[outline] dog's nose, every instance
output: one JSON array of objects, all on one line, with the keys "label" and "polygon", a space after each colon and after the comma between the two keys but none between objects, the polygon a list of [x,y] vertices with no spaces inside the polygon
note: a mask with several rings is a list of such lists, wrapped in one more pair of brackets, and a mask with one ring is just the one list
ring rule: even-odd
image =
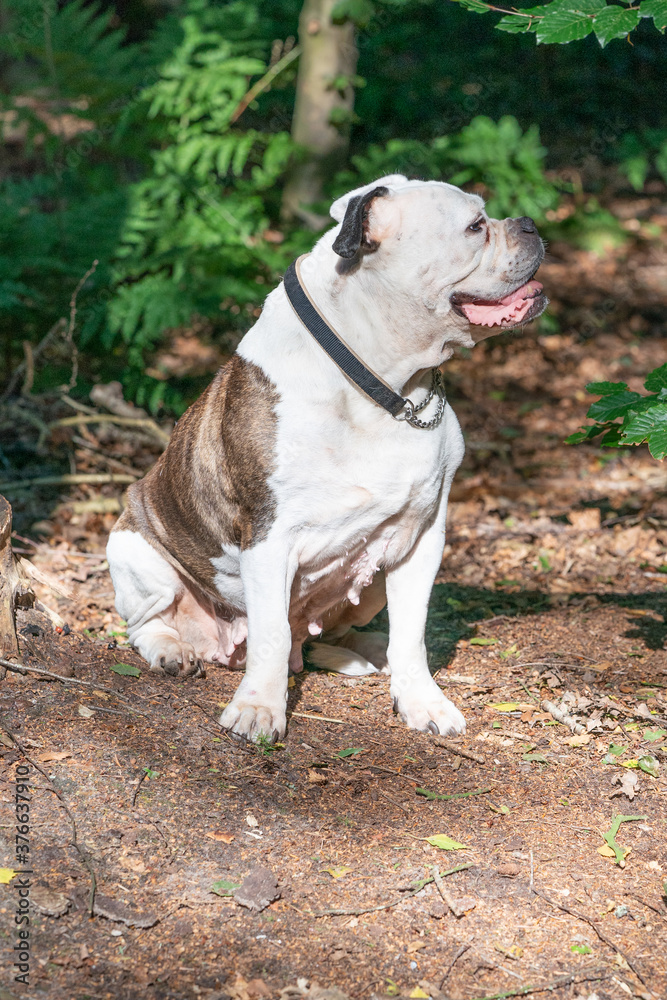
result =
[{"label": "dog's nose", "polygon": [[521,217],[516,220],[520,228],[523,232],[530,233],[535,233],[537,230],[535,223],[533,219],[529,217]]}]

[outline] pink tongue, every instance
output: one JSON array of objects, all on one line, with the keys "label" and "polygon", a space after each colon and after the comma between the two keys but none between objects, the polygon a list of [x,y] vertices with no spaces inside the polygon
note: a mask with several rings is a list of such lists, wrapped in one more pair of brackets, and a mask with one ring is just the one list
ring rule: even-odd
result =
[{"label": "pink tongue", "polygon": [[470,323],[490,327],[510,322],[518,323],[529,310],[531,301],[543,288],[542,284],[533,280],[496,302],[487,304],[473,303],[462,304],[461,308]]}]

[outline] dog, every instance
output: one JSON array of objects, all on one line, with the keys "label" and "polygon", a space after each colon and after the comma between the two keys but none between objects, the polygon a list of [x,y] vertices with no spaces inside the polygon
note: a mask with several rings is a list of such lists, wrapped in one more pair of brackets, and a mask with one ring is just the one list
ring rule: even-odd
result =
[{"label": "dog", "polygon": [[[288,674],[302,669],[302,646],[309,641],[309,660],[318,667],[354,673],[388,670],[394,709],[409,727],[442,735],[465,732],[465,719],[434,681],[428,669],[424,634],[429,597],[443,554],[448,492],[465,450],[459,424],[445,397],[440,368],[457,346],[471,347],[482,337],[522,325],[541,314],[548,302],[535,276],[545,252],[532,218],[488,219],[482,199],[449,184],[390,175],[342,196],[330,208],[337,226],[323,235],[267,298],[262,314],[204,393],[178,421],[166,451],[145,478],[129,488],[126,507],[111,534],[107,551],[118,613],[127,621],[129,640],[155,671],[178,675],[203,675],[206,661],[246,670],[219,724],[243,738],[276,741],[285,734]],[[360,630],[387,604],[390,637]]]}]

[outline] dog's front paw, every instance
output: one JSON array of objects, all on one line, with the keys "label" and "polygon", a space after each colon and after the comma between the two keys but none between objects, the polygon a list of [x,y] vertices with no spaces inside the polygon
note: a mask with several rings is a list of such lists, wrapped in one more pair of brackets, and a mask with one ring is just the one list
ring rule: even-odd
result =
[{"label": "dog's front paw", "polygon": [[437,735],[445,736],[466,733],[466,723],[464,717],[454,704],[446,698],[435,682],[431,681],[429,685],[398,694],[393,693],[395,710],[408,727],[424,731],[429,731]]},{"label": "dog's front paw", "polygon": [[259,704],[253,697],[235,697],[220,717],[219,724],[224,728],[241,737],[257,742],[263,739],[271,743],[275,743],[285,735],[286,727],[286,717],[285,708]]}]

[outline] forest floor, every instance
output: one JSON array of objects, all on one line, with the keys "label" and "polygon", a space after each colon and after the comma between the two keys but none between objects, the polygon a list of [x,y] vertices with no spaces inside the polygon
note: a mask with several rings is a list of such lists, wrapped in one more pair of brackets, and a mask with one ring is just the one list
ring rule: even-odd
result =
[{"label": "forest floor", "polygon": [[[388,996],[458,1000],[529,995],[584,1000],[667,996],[667,575],[667,472],[642,449],[614,451],[562,444],[586,417],[586,381],[618,378],[641,390],[643,376],[666,358],[667,215],[648,198],[621,206],[633,242],[602,256],[556,244],[541,272],[559,328],[493,338],[447,366],[448,393],[467,438],[467,455],[453,490],[446,553],[431,605],[427,641],[436,680],[467,716],[466,736],[444,740],[406,729],[391,713],[387,677],[343,678],[307,669],[293,679],[285,742],[274,749],[238,744],[216,722],[240,675],[210,666],[206,680],[158,679],[126,645],[104,557],[105,540],[120,508],[123,482],[18,487],[0,484],[15,510],[15,550],[31,563],[37,595],[53,614],[28,609],[18,615],[23,664],[61,674],[63,682],[9,672],[0,686],[3,761],[0,865],[15,867],[14,777],[30,773],[31,963],[29,988],[14,981],[16,878],[0,888],[0,998],[150,998],[366,1000]],[[37,475],[47,459],[76,475],[136,477],[154,461],[160,447],[154,428],[92,422],[52,427],[48,454],[19,475]],[[21,398],[14,402],[14,424],[36,437],[39,423],[73,414],[72,405]],[[545,699],[577,716],[585,731],[576,735],[542,706]],[[614,818],[620,815],[616,856],[608,846]],[[427,841],[439,834],[455,840],[451,851]],[[136,667],[135,675],[115,673],[118,662]],[[37,415],[30,428],[20,418],[31,406]]]}]

